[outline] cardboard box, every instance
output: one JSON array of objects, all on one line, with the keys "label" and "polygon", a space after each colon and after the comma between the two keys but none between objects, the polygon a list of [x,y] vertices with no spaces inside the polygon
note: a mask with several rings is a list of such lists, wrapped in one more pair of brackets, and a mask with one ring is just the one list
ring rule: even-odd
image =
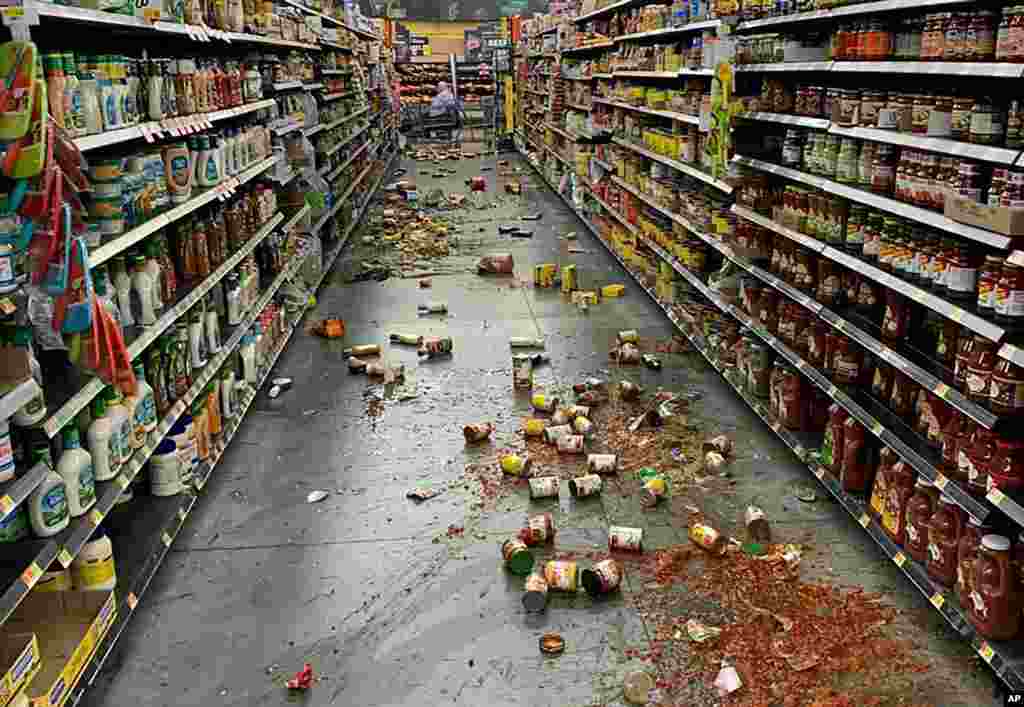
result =
[{"label": "cardboard box", "polygon": [[33,592],[25,599],[5,625],[5,634],[34,631],[38,640],[42,663],[42,668],[25,693],[31,698],[33,707],[62,707],[77,684],[82,672],[116,618],[117,610],[114,591],[106,592],[57,592],[49,593]]},{"label": "cardboard box", "polygon": [[963,197],[947,193],[945,200],[944,213],[946,217],[956,221],[992,231],[1008,236],[1019,236],[1024,235],[1024,209],[995,207],[984,205]]},{"label": "cardboard box", "polygon": [[0,637],[0,667],[6,671],[0,681],[0,707],[5,706],[31,682],[41,666],[41,659],[38,641],[34,633],[23,633],[21,634],[6,634]]}]

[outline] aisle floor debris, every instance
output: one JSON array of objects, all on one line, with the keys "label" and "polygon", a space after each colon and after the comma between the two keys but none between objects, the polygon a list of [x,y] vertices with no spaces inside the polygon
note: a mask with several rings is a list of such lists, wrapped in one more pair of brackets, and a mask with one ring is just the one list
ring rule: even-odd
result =
[{"label": "aisle floor debris", "polygon": [[[340,319],[343,338],[298,334],[276,367],[292,379],[286,395],[260,396],[94,689],[87,693],[87,705],[287,705],[485,705],[576,706],[632,704],[810,706],[992,704],[992,675],[827,495],[814,493],[809,473],[684,342],[674,337],[671,325],[521,159],[424,157],[405,160],[327,281],[307,322]],[[522,599],[527,578],[507,571],[500,548],[538,514],[549,514],[553,541],[525,542],[533,573],[568,563],[597,572],[571,593],[549,587],[543,604]],[[570,265],[585,290],[624,284],[597,304],[575,303],[556,288],[534,287],[534,264]],[[565,413],[569,432],[553,445],[527,433],[531,419],[552,420],[534,404],[535,393],[588,408]],[[545,359],[531,366],[533,389],[514,388],[513,355],[539,352],[509,346],[517,338],[542,341]],[[515,264],[514,275],[477,275],[479,259],[506,253]],[[358,372],[350,373],[346,348],[378,344]],[[532,499],[530,477],[555,477],[555,496]],[[451,338],[451,354],[419,356],[425,341]],[[486,180],[485,209],[475,208],[468,185],[476,176]],[[600,592],[601,571],[623,570],[617,589]],[[557,451],[567,438],[584,437],[584,455]],[[418,312],[428,302],[446,303],[445,312]],[[587,453],[615,454],[615,460],[595,460],[589,469]],[[634,540],[643,552],[607,549]],[[436,190],[442,198],[411,202]]]}]

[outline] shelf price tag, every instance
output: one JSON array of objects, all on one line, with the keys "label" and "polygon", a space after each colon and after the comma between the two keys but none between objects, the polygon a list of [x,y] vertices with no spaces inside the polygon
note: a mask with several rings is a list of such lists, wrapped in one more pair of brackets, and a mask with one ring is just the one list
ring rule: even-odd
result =
[{"label": "shelf price tag", "polygon": [[180,506],[177,512],[177,516],[180,521],[184,521],[187,515],[187,512],[184,506]]},{"label": "shelf price tag", "polygon": [[122,491],[126,489],[130,485],[130,481],[124,474],[120,474],[115,480],[118,486]]},{"label": "shelf price tag", "polygon": [[929,600],[932,605],[937,609],[941,609],[944,605],[945,601],[943,594],[937,592],[931,596]]},{"label": "shelf price tag", "polygon": [[126,602],[130,610],[134,611],[138,604],[138,599],[134,592],[129,592],[126,597]]},{"label": "shelf price tag", "polygon": [[60,563],[64,568],[68,568],[71,564],[74,558],[71,554],[67,549],[62,547],[58,553],[57,558]]},{"label": "shelf price tag", "polygon": [[1006,495],[998,488],[994,487],[987,493],[986,497],[989,501],[998,507],[1006,500]]},{"label": "shelf price tag", "polygon": [[13,510],[15,506],[13,500],[10,496],[5,494],[4,496],[0,497],[0,511],[5,515],[9,514]]},{"label": "shelf price tag", "polygon": [[980,645],[978,646],[977,651],[980,657],[987,663],[991,663],[994,656],[994,651],[987,641],[982,641]]},{"label": "shelf price tag", "polygon": [[161,540],[165,547],[169,547],[172,541],[172,537],[170,535],[166,530],[161,533]]},{"label": "shelf price tag", "polygon": [[875,421],[871,428],[872,433],[877,437],[881,437],[885,429],[883,425],[879,422]]},{"label": "shelf price tag", "polygon": [[21,575],[21,580],[28,589],[32,588],[41,576],[42,570],[38,564],[33,561],[23,572]]},{"label": "shelf price tag", "polygon": [[903,552],[898,552],[892,557],[893,561],[898,567],[902,568],[906,561],[906,557]]},{"label": "shelf price tag", "polygon": [[938,473],[933,483],[935,487],[941,491],[945,490],[948,483],[948,478],[943,475],[944,474]]},{"label": "shelf price tag", "polygon": [[870,518],[866,513],[862,513],[858,520],[859,524],[863,527],[866,528],[870,522]]},{"label": "shelf price tag", "polygon": [[946,399],[950,390],[949,386],[944,383],[939,383],[934,390],[934,394],[943,399]]},{"label": "shelf price tag", "polygon": [[94,508],[90,512],[88,517],[90,522],[93,526],[98,526],[102,522],[103,518],[103,514],[98,510]]}]

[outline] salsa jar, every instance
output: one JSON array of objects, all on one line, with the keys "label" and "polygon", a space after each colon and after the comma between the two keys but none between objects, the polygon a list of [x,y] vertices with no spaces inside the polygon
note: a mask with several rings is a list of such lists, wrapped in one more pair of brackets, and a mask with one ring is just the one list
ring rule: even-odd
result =
[{"label": "salsa jar", "polygon": [[995,59],[996,34],[998,25],[995,12],[987,10],[973,10],[969,16],[969,22],[964,46],[964,50],[961,60],[966,61],[991,62]]},{"label": "salsa jar", "polygon": [[833,360],[834,380],[840,385],[856,385],[860,379],[863,361],[863,355],[861,350],[849,337],[840,336],[837,342]]},{"label": "salsa jar", "polygon": [[827,346],[826,341],[827,325],[819,320],[812,320],[804,330],[803,339],[803,348],[806,353],[806,357],[809,364],[815,368],[822,369],[826,367],[826,358]]},{"label": "salsa jar", "polygon": [[962,606],[968,607],[971,592],[973,588],[974,570],[974,564],[980,550],[981,538],[985,535],[993,532],[992,527],[984,524],[973,516],[968,516],[968,521],[958,545],[958,562],[956,582],[956,591],[957,597]]},{"label": "salsa jar", "polygon": [[778,331],[778,295],[772,288],[765,288],[761,291],[761,295],[758,308],[759,319],[762,327],[769,333],[775,335]]},{"label": "salsa jar", "polygon": [[839,481],[844,491],[858,493],[863,493],[869,486],[869,477],[872,467],[872,448],[865,427],[852,417],[845,419],[843,427],[843,441]]},{"label": "salsa jar", "polygon": [[798,373],[796,369],[787,365],[783,367],[777,384],[778,390],[778,407],[780,423],[788,429],[795,431],[801,430],[803,425],[805,404],[803,392],[804,385],[802,376]]},{"label": "salsa jar", "polygon": [[970,620],[980,635],[992,640],[1006,640],[1014,638],[1019,631],[1021,622],[1020,598],[1016,581],[1016,574],[1010,554],[1011,545],[1009,539],[1001,535],[989,534],[982,537],[981,547],[974,565],[974,576],[969,613]]},{"label": "salsa jar", "polygon": [[997,356],[995,365],[990,377],[989,397],[988,404],[990,410],[1000,416],[1016,416],[1024,413],[1024,368],[1007,359]]},{"label": "salsa jar", "polygon": [[928,128],[928,123],[931,112],[935,105],[935,97],[929,93],[922,93],[914,96],[911,113],[911,133],[918,135],[926,135]]},{"label": "salsa jar", "polygon": [[965,96],[958,96],[953,98],[951,118],[951,138],[960,141],[969,141],[971,116],[974,103],[974,98]]},{"label": "salsa jar", "polygon": [[1006,260],[1003,265],[999,279],[996,284],[994,309],[996,321],[1015,329],[1019,328],[1024,322],[1024,269]]},{"label": "salsa jar", "polygon": [[909,502],[915,491],[916,474],[910,466],[901,460],[891,465],[888,469],[886,481],[886,492],[881,515],[881,524],[886,533],[893,542],[901,546],[905,543],[906,521],[906,514]]},{"label": "salsa jar", "polygon": [[989,469],[987,492],[995,488],[1005,491],[1018,491],[1024,484],[1024,443],[1020,440],[997,439],[995,454]]},{"label": "salsa jar", "polygon": [[970,143],[992,146],[1002,145],[1005,135],[1005,123],[1003,114],[999,107],[994,104],[991,98],[986,96],[977,99],[972,107],[969,137]]},{"label": "salsa jar", "polygon": [[977,306],[979,315],[993,317],[995,310],[995,294],[996,286],[1000,276],[1003,264],[1003,259],[994,255],[986,255],[978,274],[977,285]]},{"label": "salsa jar", "polygon": [[842,293],[840,266],[833,261],[823,257],[819,257],[817,263],[817,287],[814,292],[816,301],[828,307],[835,307],[839,302]]},{"label": "salsa jar", "polygon": [[939,498],[939,492],[928,479],[920,477],[915,482],[914,492],[908,502],[905,518],[905,538],[904,549],[911,558],[920,563],[925,563],[928,556],[928,527]]},{"label": "salsa jar", "polygon": [[971,341],[970,354],[965,376],[966,396],[972,401],[987,405],[989,401],[989,394],[991,386],[991,377],[995,367],[996,351],[996,344],[990,340],[980,335],[975,335]]},{"label": "salsa jar", "polygon": [[876,362],[871,381],[871,394],[877,399],[881,401],[888,401],[892,392],[892,387],[895,370],[890,364],[879,358]]},{"label": "salsa jar", "polygon": [[990,430],[975,424],[970,444],[962,445],[958,451],[958,462],[962,476],[967,475],[967,490],[976,497],[983,497],[988,493],[990,468],[996,453],[996,434]]},{"label": "salsa jar", "polygon": [[946,587],[954,586],[956,576],[957,552],[964,525],[964,514],[952,498],[942,495],[928,524],[928,539],[926,569],[929,576],[932,580]]},{"label": "salsa jar", "polygon": [[910,317],[910,306],[908,300],[893,289],[885,288],[885,304],[881,328],[882,339],[892,342],[898,342],[907,335]]},{"label": "salsa jar", "polygon": [[969,436],[969,420],[961,411],[953,410],[943,429],[943,435],[941,453],[940,469],[948,477],[961,481],[966,482],[966,474],[961,475],[959,460],[959,445]]},{"label": "salsa jar", "polygon": [[886,107],[888,97],[885,92],[871,89],[865,89],[861,93],[858,124],[862,127],[874,128],[878,126],[878,119],[879,111]]}]

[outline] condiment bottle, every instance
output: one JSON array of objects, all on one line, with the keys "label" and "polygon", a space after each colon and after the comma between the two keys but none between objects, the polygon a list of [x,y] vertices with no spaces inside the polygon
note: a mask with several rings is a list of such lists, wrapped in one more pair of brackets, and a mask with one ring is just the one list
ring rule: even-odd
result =
[{"label": "condiment bottle", "polygon": [[989,402],[991,384],[991,376],[995,366],[996,352],[996,346],[994,342],[980,335],[974,335],[970,350],[970,359],[967,365],[965,380],[967,397],[971,400],[984,405]]},{"label": "condiment bottle", "polygon": [[943,586],[950,587],[955,583],[958,547],[964,526],[963,511],[958,507],[953,499],[943,494],[928,525],[928,553],[926,567],[929,577]]},{"label": "condiment bottle", "polygon": [[905,517],[905,538],[904,549],[911,558],[920,563],[925,563],[928,556],[928,526],[935,509],[939,495],[930,480],[920,477],[916,481],[913,495],[908,502]]},{"label": "condiment bottle", "polygon": [[967,489],[973,496],[984,497],[988,490],[988,480],[990,467],[996,452],[996,436],[993,431],[976,424],[970,443],[957,451],[961,475],[966,474],[968,483]]},{"label": "condiment bottle", "polygon": [[868,478],[870,467],[871,448],[867,441],[864,427],[854,418],[850,417],[845,420],[843,427],[843,442],[841,464],[839,479],[844,491],[863,493],[868,486]]},{"label": "condiment bottle", "polygon": [[880,523],[883,514],[890,484],[888,477],[891,467],[896,460],[896,454],[890,447],[883,447],[879,453],[879,461],[873,482],[867,510],[872,518]]},{"label": "condiment bottle", "polygon": [[828,409],[828,421],[826,425],[825,432],[820,451],[821,465],[833,474],[838,476],[842,466],[843,435],[845,423],[849,417],[849,413],[837,403],[832,403]]},{"label": "condiment bottle", "polygon": [[958,600],[963,607],[970,607],[970,596],[974,586],[974,578],[975,564],[980,548],[982,537],[994,531],[991,527],[984,524],[973,516],[969,516],[968,521],[958,546],[957,576],[955,588]]},{"label": "condiment bottle", "polygon": [[995,319],[1009,328],[1019,329],[1024,321],[1024,271],[1018,266],[1008,261],[1004,261],[999,279],[996,286],[995,297]]},{"label": "condiment bottle", "polygon": [[888,469],[887,482],[888,489],[881,517],[881,524],[887,535],[896,543],[901,546],[905,543],[906,525],[905,519],[909,501],[914,492],[916,475],[911,467],[905,462],[901,460],[895,463]]},{"label": "condiment bottle", "polygon": [[989,492],[996,488],[1008,492],[1014,492],[1024,486],[1024,441],[998,438],[996,442],[996,450],[988,469],[987,488]]},{"label": "condiment bottle", "polygon": [[72,517],[78,517],[85,514],[96,502],[95,479],[92,457],[81,445],[77,427],[73,422],[63,429],[64,448],[57,465],[56,471],[64,479],[69,512]]},{"label": "condiment bottle", "polygon": [[63,56],[59,54],[45,54],[42,59],[46,78],[49,112],[58,126],[65,128],[65,88],[66,78],[64,72]]},{"label": "condiment bottle", "polygon": [[969,614],[972,623],[981,635],[991,640],[1007,640],[1015,637],[1020,628],[1021,614],[1020,603],[1010,557],[1010,540],[1002,535],[986,535],[982,537],[980,552],[975,564],[974,586],[971,593],[971,604]]},{"label": "condiment bottle", "polygon": [[134,256],[133,261],[133,273],[131,278],[132,286],[132,300],[136,303],[136,308],[139,313],[139,323],[145,326],[152,326],[156,321],[156,308],[153,299],[154,288],[155,284],[146,269],[146,262],[144,256]]}]

